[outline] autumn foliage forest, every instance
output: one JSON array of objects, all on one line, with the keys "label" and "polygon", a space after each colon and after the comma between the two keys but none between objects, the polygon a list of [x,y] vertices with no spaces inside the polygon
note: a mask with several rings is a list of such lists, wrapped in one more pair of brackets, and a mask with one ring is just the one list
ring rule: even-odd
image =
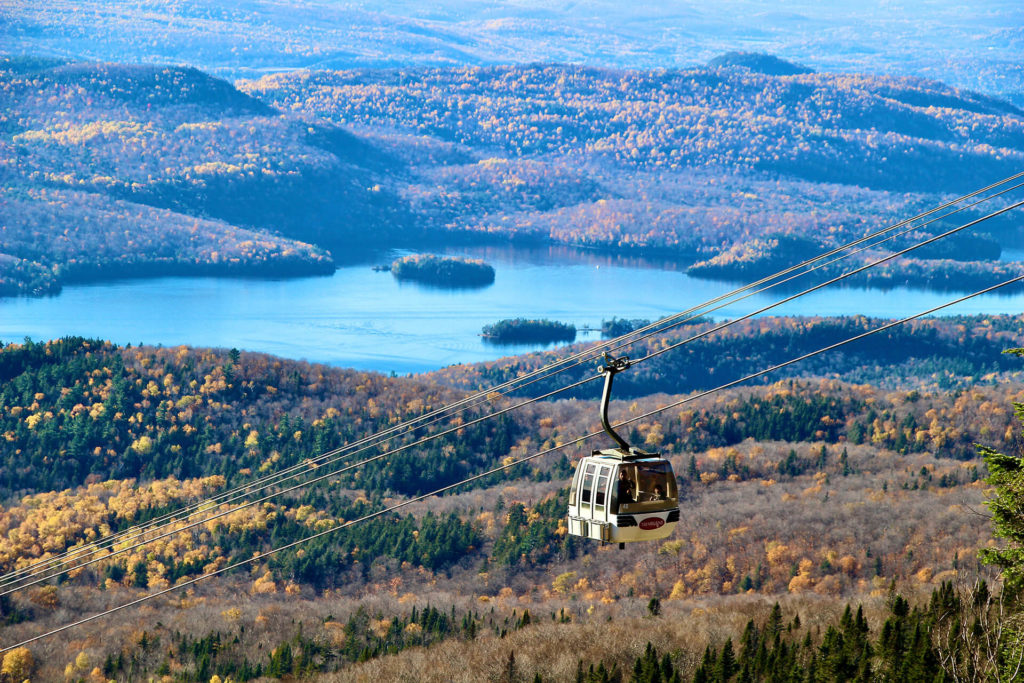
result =
[{"label": "autumn foliage forest", "polygon": [[[973,177],[1000,177],[1019,165],[1023,136],[1021,111],[1009,103],[912,78],[818,74],[762,56],[749,56],[694,69],[629,71],[555,65],[448,69],[399,69],[279,74],[240,83],[241,90],[285,110],[298,111],[354,128],[421,169],[420,177],[399,191],[414,208],[444,230],[593,247],[666,253],[676,258],[702,261],[690,273],[735,278],[774,273],[776,261],[790,263],[863,234],[871,224],[894,222],[956,189],[964,172]],[[987,230],[1005,240],[1013,220],[981,225],[981,234],[919,253],[872,277],[881,285],[908,280],[941,286],[959,278],[991,273],[1000,249]],[[920,234],[911,234],[899,246],[916,242]]]},{"label": "autumn foliage forest", "polygon": [[[458,241],[536,242],[657,254],[692,265],[695,276],[740,279],[773,271],[776,263],[808,257],[966,190],[961,178],[996,179],[1010,175],[1024,159],[1024,111],[1006,101],[918,78],[819,73],[765,56],[742,55],[704,67],[666,70],[625,70],[556,65],[293,72],[230,84],[195,69],[77,62],[29,57],[0,58],[0,191],[4,203],[0,295],[54,293],[66,281],[161,274],[294,275],[325,273],[354,246],[395,247]],[[971,235],[910,254],[869,275],[877,285],[912,283],[950,288],[961,282],[992,284],[1020,267],[996,260],[1016,221],[1005,217],[981,224]],[[919,230],[892,246],[907,246],[923,237]],[[870,250],[856,257],[864,263],[878,256]]]},{"label": "autumn foliage forest", "polygon": [[[979,561],[979,550],[998,546],[985,511],[987,468],[975,445],[1019,453],[1022,430],[1012,402],[1024,400],[1024,366],[1004,349],[1022,345],[1024,316],[971,316],[920,320],[718,393],[701,392],[876,327],[878,320],[856,318],[756,318],[712,334],[715,322],[695,320],[633,345],[628,354],[650,358],[620,375],[611,412],[630,442],[670,458],[679,481],[681,520],[671,538],[622,550],[567,535],[565,501],[575,462],[606,440],[583,438],[599,428],[594,363],[482,401],[411,430],[397,427],[586,348],[581,344],[406,378],[342,369],[231,349],[133,346],[77,337],[0,345],[0,574],[28,569],[71,550],[78,559],[16,590],[0,581],[0,648],[163,590],[151,601],[2,653],[0,681],[135,681],[367,680],[652,682],[959,680],[1004,666],[1007,651],[981,637],[1004,627],[998,572]],[[310,49],[263,24],[283,58],[319,66],[229,82],[196,68],[0,55],[0,296],[54,295],[68,282],[171,274],[274,277],[330,274],[351,249],[473,244],[541,244],[661,258],[699,277],[749,281],[1018,171],[1024,161],[1024,111],[1014,102],[915,76],[820,71],[763,54],[730,53],[697,66],[662,68],[541,63],[491,66],[415,65],[340,69],[328,26]],[[1020,262],[999,260],[1020,220],[1013,213],[874,269],[856,284],[972,290],[1022,273]],[[148,23],[166,9],[207,25],[260,25],[257,10],[156,2],[110,48],[133,54],[155,29],[181,37],[180,27]],[[414,256],[391,265],[395,276],[483,287],[494,277],[487,265]],[[38,36],[81,30],[87,12],[56,20],[68,3],[30,12]],[[553,328],[560,323],[507,319],[492,326],[496,336]],[[188,506],[194,511],[138,538],[130,530]],[[413,20],[406,27],[409,50],[441,35]],[[33,28],[8,32],[7,9],[0,9],[0,36],[31,45]],[[339,449],[394,428],[391,438],[350,454]],[[902,249],[939,229],[917,229],[886,246]],[[256,494],[247,484],[282,471],[291,474]],[[117,543],[91,554],[87,545],[124,532]],[[373,47],[380,21],[360,13]],[[222,56],[222,45],[198,40],[199,52]],[[881,254],[869,249],[850,260],[866,264]],[[943,226],[984,215],[972,208]]]},{"label": "autumn foliage forest", "polygon": [[[224,502],[209,521],[174,523],[182,532],[59,575],[55,584],[33,586],[2,598],[5,643],[222,567],[548,447],[564,449],[410,508],[353,526],[150,603],[143,621],[128,611],[27,647],[37,677],[137,679],[152,676],[198,681],[324,674],[327,680],[400,677],[453,643],[485,672],[557,680],[583,676],[627,676],[638,666],[697,681],[701,670],[779,661],[788,669],[825,666],[869,671],[905,665],[906,650],[937,672],[941,649],[893,639],[891,629],[931,628],[945,612],[928,601],[961,599],[932,593],[983,570],[976,551],[992,543],[991,530],[979,517],[986,473],[971,444],[1013,447],[1019,430],[1010,401],[1024,399],[1020,362],[999,354],[1024,323],[1020,317],[930,319],[904,335],[754,386],[697,399],[631,425],[630,441],[668,454],[680,479],[684,515],[672,539],[626,552],[566,536],[563,495],[573,461],[600,443],[577,441],[598,425],[592,400],[553,399],[474,425],[478,407],[426,430],[456,429],[420,448],[401,448],[422,434],[402,435],[387,444],[384,457],[300,490],[251,505]],[[5,505],[0,516],[0,568],[5,572],[296,464],[298,483],[379,453],[376,448],[332,466],[308,458],[452,402],[477,383],[491,384],[550,358],[542,353],[420,379],[386,377],[245,353],[186,348],[119,347],[97,340],[72,338],[46,343],[12,344],[0,349],[0,428]],[[724,381],[860,323],[840,320],[765,319],[729,337],[712,337],[689,363],[708,372],[673,385],[671,365],[637,375],[663,393],[644,392],[625,381],[612,419],[642,414]],[[740,637],[746,620],[755,622],[747,639],[785,630],[768,661],[741,654]],[[830,630],[863,643],[886,639],[885,651],[838,646]],[[609,647],[586,635],[604,630],[634,635]],[[543,641],[590,643],[545,656]],[[741,337],[764,354],[729,353]],[[909,371],[877,380],[881,364]],[[495,395],[487,412],[519,400]],[[459,676],[431,664],[437,681]],[[847,602],[865,613],[840,617]]]}]

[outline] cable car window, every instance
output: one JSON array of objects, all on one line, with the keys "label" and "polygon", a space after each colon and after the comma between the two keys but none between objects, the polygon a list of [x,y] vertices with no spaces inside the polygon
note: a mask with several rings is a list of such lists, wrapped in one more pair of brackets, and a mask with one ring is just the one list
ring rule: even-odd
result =
[{"label": "cable car window", "polygon": [[678,494],[676,481],[669,462],[660,459],[660,461],[631,463],[620,466],[617,493],[618,512],[635,512],[677,505]]},{"label": "cable car window", "polygon": [[601,467],[597,487],[595,493],[595,505],[603,507],[605,504],[608,481],[610,471],[610,467]]},{"label": "cable car window", "polygon": [[581,468],[577,466],[573,479],[569,494],[569,505],[572,506],[576,505],[577,497],[577,491],[580,478]]},{"label": "cable car window", "polygon": [[636,467],[637,485],[637,502],[666,500],[672,498],[677,498],[676,483],[670,465],[666,460],[650,463],[637,463]]},{"label": "cable car window", "polygon": [[592,464],[588,464],[585,471],[581,495],[581,503],[591,503],[591,492],[593,484],[595,466]]}]

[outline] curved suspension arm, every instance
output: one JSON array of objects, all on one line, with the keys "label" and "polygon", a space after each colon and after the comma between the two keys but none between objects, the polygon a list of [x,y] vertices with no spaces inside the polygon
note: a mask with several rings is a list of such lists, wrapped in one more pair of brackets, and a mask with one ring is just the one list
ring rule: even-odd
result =
[{"label": "curved suspension arm", "polygon": [[601,423],[604,430],[619,446],[621,450],[628,454],[631,446],[612,428],[608,418],[608,408],[614,375],[629,368],[631,363],[628,357],[613,358],[607,352],[603,354],[604,362],[597,370],[605,377],[605,381],[600,405]]}]

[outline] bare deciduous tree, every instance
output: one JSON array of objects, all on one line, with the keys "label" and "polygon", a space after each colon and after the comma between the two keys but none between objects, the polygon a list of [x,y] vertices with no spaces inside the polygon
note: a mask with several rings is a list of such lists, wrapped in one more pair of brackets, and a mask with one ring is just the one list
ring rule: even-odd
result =
[{"label": "bare deciduous tree", "polygon": [[950,678],[958,683],[989,681],[1005,682],[1016,681],[1024,671],[1024,614],[1003,591],[993,595],[984,579],[977,579],[972,583],[959,582],[945,584],[933,597],[933,608],[937,613],[936,622],[931,632],[934,645],[943,669]]}]

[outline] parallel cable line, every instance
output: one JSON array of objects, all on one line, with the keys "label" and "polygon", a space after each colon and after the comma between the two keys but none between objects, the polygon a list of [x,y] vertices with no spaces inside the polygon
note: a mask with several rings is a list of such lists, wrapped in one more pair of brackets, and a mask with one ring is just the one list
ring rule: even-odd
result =
[{"label": "parallel cable line", "polygon": [[[0,596],[34,585],[69,571],[94,564],[95,563],[129,551],[175,534],[180,533],[238,510],[244,509],[261,502],[264,502],[272,498],[318,482],[324,479],[373,461],[399,451],[425,443],[435,438],[449,434],[458,429],[475,424],[518,408],[533,402],[547,398],[598,378],[599,376],[595,375],[578,383],[562,388],[540,397],[535,398],[477,419],[471,422],[420,440],[380,455],[340,469],[335,471],[289,488],[274,494],[272,494],[232,509],[226,510],[214,515],[197,521],[182,527],[176,528],[157,536],[134,544],[126,547],[120,548],[113,552],[107,552],[101,556],[93,558],[85,562],[82,562],[73,566],[64,566],[72,560],[68,559],[59,564],[52,565],[29,575],[24,575],[14,578],[8,582],[6,586],[0,585],[0,588],[6,588],[7,590],[0,592]],[[635,363],[660,354],[668,350],[703,337],[758,314],[811,292],[877,265],[915,249],[943,238],[979,223],[990,218],[1017,208],[1024,202],[1018,202],[1018,203],[1007,207],[971,222],[958,227],[884,258],[872,263],[806,290],[800,293],[787,298],[739,318],[727,322],[661,350],[644,357],[635,361]],[[257,484],[255,482],[238,488],[241,489],[247,489],[233,499],[229,500],[217,499],[201,502],[196,505],[196,509],[201,511],[211,509],[212,506],[228,504],[240,498],[260,492],[270,488],[271,484],[267,484],[255,490],[251,488]],[[299,469],[304,473],[311,464],[319,462],[353,446],[336,449],[320,456],[314,460],[308,459],[290,468],[290,470]],[[846,255],[848,256],[872,247],[882,242],[892,238],[920,228],[922,225],[906,229],[902,232],[884,239],[874,245],[870,245]],[[1005,189],[989,198],[981,200],[970,205],[957,209],[957,211],[974,206],[984,201],[986,201],[1005,193],[1022,185],[1017,185],[1010,188]],[[129,541],[138,539],[148,533],[160,530],[151,528],[149,529],[140,531],[134,536]],[[616,343],[629,335],[624,335],[614,340],[610,340],[606,343],[598,346],[598,348]],[[760,290],[749,293],[737,300],[745,298],[776,285],[782,283],[774,283]],[[596,349],[592,347],[586,351],[575,355],[579,356],[591,354],[596,354]],[[109,550],[116,541],[106,547],[93,550],[94,555],[104,550]],[[355,452],[361,452],[375,445],[380,445],[385,439],[383,439],[376,444],[371,444]],[[541,373],[548,368],[541,368],[540,370],[530,373],[527,377]],[[759,283],[779,276],[775,275],[768,278],[763,278]],[[374,434],[362,440],[364,442],[372,440]],[[836,261],[841,260],[844,256],[822,265],[827,265]],[[749,288],[754,285],[749,285],[736,291],[741,291]],[[809,260],[805,263],[820,259],[822,257],[817,257],[814,259]],[[188,518],[179,518],[173,521],[182,521]],[[942,218],[956,212],[955,211],[938,218]],[[540,378],[532,380],[528,384],[538,381]],[[172,521],[164,526],[171,526],[174,522]],[[296,478],[299,474],[287,478],[292,479]],[[19,584],[11,589],[11,584]],[[552,363],[548,367],[556,365],[558,363]],[[864,238],[857,241],[863,243]],[[673,318],[686,313],[681,314],[676,314]],[[34,578],[38,580],[26,582]],[[799,266],[786,270],[790,271]],[[44,574],[43,578],[36,578]],[[634,343],[638,340],[636,340],[627,343]],[[505,384],[510,384],[514,381],[510,381]],[[730,296],[725,295],[719,299]],[[906,220],[901,224],[907,224]],[[695,307],[694,311],[701,307]],[[578,361],[577,365],[584,361]],[[1019,177],[1022,173],[1014,177]],[[664,322],[660,321],[656,325]],[[667,327],[659,331],[664,331]],[[560,372],[568,368],[563,368]],[[788,279],[798,276],[795,275]],[[341,458],[335,458],[335,461]],[[286,469],[284,473],[289,472]]]},{"label": "parallel cable line", "polygon": [[[798,278],[842,261],[851,256],[873,249],[886,242],[911,233],[963,210],[974,207],[1013,190],[1024,187],[1024,183],[1020,183],[999,192],[916,226],[912,226],[901,231],[885,237],[872,244],[865,245],[827,261],[815,265],[802,272],[793,274],[786,278],[771,283],[713,307],[702,310],[699,314],[655,331],[646,334],[638,338],[615,346],[612,350],[621,349],[666,331],[672,328],[746,299],[792,281]],[[921,243],[909,249],[914,249],[925,244]],[[776,274],[768,277],[772,279],[780,276]],[[843,245],[842,249],[847,248],[851,245]],[[709,301],[702,306],[711,305]],[[664,321],[658,321],[659,325]]]},{"label": "parallel cable line", "polygon": [[254,506],[291,492],[299,490],[399,452],[423,445],[435,439],[455,433],[466,428],[547,398],[598,379],[600,375],[593,376],[534,398],[527,399],[520,403],[421,439],[348,465],[287,488],[218,512],[202,519],[191,522],[185,526],[167,531],[157,536],[140,541],[128,546],[119,548],[102,556],[94,557],[69,567],[63,566],[57,570],[44,576],[39,576],[14,588],[8,588],[0,593],[0,597],[41,583],[67,572],[85,568],[97,563],[195,528],[212,521]]},{"label": "parallel cable line", "polygon": [[[17,643],[0,648],[0,654],[93,621],[243,566],[258,562],[274,555],[357,524],[362,523],[505,470],[528,461],[541,457],[602,434],[602,430],[587,434],[567,443],[555,446],[495,467],[457,482],[411,498],[383,509],[269,550],[191,579],[37,635]],[[888,323],[854,336],[710,389],[615,424],[614,428],[620,428],[762,376],[806,359],[828,352],[845,345],[854,342],[1012,284],[1024,281],[1024,274],[904,318]]]},{"label": "parallel cable line", "polygon": [[[624,338],[633,334],[647,333],[641,339],[660,333],[664,329],[655,329],[698,311],[707,306],[717,304],[730,297],[735,296],[769,283],[773,280],[793,273],[804,267],[836,255],[847,249],[859,246],[875,238],[908,225],[913,222],[1012,181],[1024,177],[1023,171],[980,189],[898,222],[794,265],[707,301],[702,304],[672,315],[609,341],[608,345],[618,343]],[[920,225],[909,228],[892,237],[901,236],[966,209],[971,208],[1020,187],[1024,184],[1018,184],[970,204],[956,209],[944,215],[930,220]],[[886,238],[871,246],[875,246],[892,238]],[[841,260],[844,256],[837,258],[829,263]],[[768,290],[776,282],[763,288]],[[783,282],[787,281],[802,274],[792,276]]]},{"label": "parallel cable line", "polygon": [[[814,263],[836,255],[847,249],[859,246],[886,233],[906,226],[913,222],[1012,181],[1024,177],[1023,171],[980,189],[903,220],[806,260],[707,301],[697,306],[661,319],[613,340],[609,340],[608,344],[618,343],[621,339],[632,334],[646,333],[654,329],[653,335],[659,333],[655,328],[700,310],[707,306],[717,304],[728,298],[748,291],[766,284],[777,278],[785,276]],[[992,199],[1022,186],[1018,184],[944,215],[940,219]],[[938,219],[934,219],[899,234],[902,235],[925,226]]]},{"label": "parallel cable line", "polygon": [[637,416],[625,421],[618,426],[630,424],[711,394],[740,384],[848,344],[906,323],[929,315],[938,311],[1013,284],[1024,281],[1024,275],[1020,275],[997,284],[934,307],[925,311],[888,323],[862,333],[783,362],[712,389]]},{"label": "parallel cable line", "polygon": [[[136,535],[124,546],[115,548],[108,546],[104,554],[97,553],[88,559],[65,563],[57,567],[23,577],[15,587],[5,586],[0,592],[0,597],[41,583],[67,572],[84,568],[161,540],[195,528],[238,511],[244,510],[277,497],[311,485],[369,463],[417,446],[423,445],[436,438],[448,435],[466,427],[475,425],[533,402],[539,401],[597,379],[601,376],[596,374],[583,380],[541,396],[487,415],[389,451],[362,460],[257,499],[249,500],[233,508],[223,509],[210,515],[175,528],[171,523],[155,530],[156,536],[144,538],[145,534]],[[807,293],[803,292],[737,319],[731,320],[689,338],[682,343],[688,343],[707,336]],[[256,493],[269,489],[268,485],[260,489]],[[160,529],[167,529],[160,534]],[[203,511],[211,509],[206,506]],[[229,503],[221,502],[221,506]]]},{"label": "parallel cable line", "polygon": [[[700,309],[752,289],[885,233],[942,210],[1023,176],[1021,172],[888,227],[793,266],[680,313],[672,315],[566,358],[554,361],[547,366],[487,390],[482,391],[436,410],[341,447],[328,451],[314,459],[309,459],[261,479],[241,485],[229,491],[217,494],[212,500],[219,502],[231,502],[252,493],[252,487],[270,483],[283,477],[291,480],[293,471],[300,473],[312,464],[316,465],[321,461],[363,445],[374,439],[379,443],[390,438],[403,430],[410,431],[432,424],[441,419],[444,412],[479,401],[488,400],[490,395],[530,377],[550,371],[553,375],[594,358],[602,348],[620,348],[660,333],[676,325],[675,321]],[[33,574],[41,565],[46,572],[75,555],[98,552],[105,548],[100,544],[114,544],[124,537],[148,532],[156,527],[179,520],[182,515],[189,516],[208,504],[211,500],[200,500],[193,504],[95,541],[22,567],[0,578],[0,587],[21,581],[26,574]],[[948,216],[994,198],[990,197],[945,214]],[[924,226],[916,226],[898,234],[902,235]],[[993,195],[998,196],[1019,186],[1018,185]],[[523,387],[536,382],[539,378],[523,383]],[[424,424],[415,424],[432,417],[436,418]],[[572,364],[559,370],[553,368],[568,363]],[[630,336],[643,334],[636,339],[627,341]],[[761,291],[781,283],[765,286]],[[781,282],[788,281],[800,275],[795,275]],[[828,263],[832,263],[846,257],[840,257]]]},{"label": "parallel cable line", "polygon": [[[32,576],[57,568],[79,554],[95,554],[129,536],[135,538],[156,528],[188,517],[212,504],[229,503],[266,489],[277,480],[294,478],[336,455],[359,448],[359,452],[389,439],[403,430],[410,432],[443,419],[443,413],[461,406],[463,412],[473,401],[490,400],[491,395],[518,383],[525,387],[547,377],[537,377],[527,382],[522,380],[549,372],[548,377],[586,362],[588,356],[592,359],[603,348],[619,349],[665,331],[679,324],[674,321],[710,305],[741,293],[868,240],[1023,176],[1022,172],[871,234],[687,310],[589,348],[572,356],[552,362],[547,366],[488,390],[484,390],[427,414],[327,452],[313,459],[307,459],[281,471],[185,507],[139,525],[18,569],[0,578],[0,588],[19,583]],[[1022,185],[1015,185],[990,196],[884,239],[874,244],[842,256],[738,298],[733,303],[877,245],[888,240],[911,232],[940,219],[992,199]],[[699,314],[704,315],[728,304],[722,305]],[[435,418],[423,424],[415,424],[431,417]],[[642,336],[627,341],[633,334]],[[555,367],[571,363],[560,370]],[[376,444],[366,445],[375,440]]]}]

